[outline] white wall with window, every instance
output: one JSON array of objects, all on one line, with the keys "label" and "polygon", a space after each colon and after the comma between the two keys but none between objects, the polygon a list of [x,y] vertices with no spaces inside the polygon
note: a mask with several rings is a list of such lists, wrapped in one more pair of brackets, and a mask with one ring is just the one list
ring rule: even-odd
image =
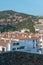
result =
[{"label": "white wall with window", "polygon": [[38,48],[38,45],[36,44],[39,44],[39,38],[32,38],[28,39],[21,39],[17,41],[10,41],[12,42],[4,45],[6,47],[6,51],[28,51],[37,52]]}]

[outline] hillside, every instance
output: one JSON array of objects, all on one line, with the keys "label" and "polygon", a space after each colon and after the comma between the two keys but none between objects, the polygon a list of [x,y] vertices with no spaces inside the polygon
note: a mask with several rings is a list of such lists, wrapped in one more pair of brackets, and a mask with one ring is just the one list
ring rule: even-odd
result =
[{"label": "hillside", "polygon": [[35,16],[22,13],[16,12],[11,10],[8,10],[4,11],[0,11],[0,30],[1,32],[8,31],[16,31],[14,30],[19,31],[22,29],[26,28],[30,30],[30,32],[35,32],[34,27],[34,22],[38,22],[39,17],[40,18],[43,18],[43,17]]}]

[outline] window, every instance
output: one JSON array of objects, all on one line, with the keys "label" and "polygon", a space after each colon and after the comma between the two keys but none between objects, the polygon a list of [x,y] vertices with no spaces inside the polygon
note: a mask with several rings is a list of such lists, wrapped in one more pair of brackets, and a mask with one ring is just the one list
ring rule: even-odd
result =
[{"label": "window", "polygon": [[36,45],[37,46],[38,46],[37,42]]},{"label": "window", "polygon": [[3,53],[5,50],[5,48],[2,48]]},{"label": "window", "polygon": [[16,50],[16,48],[11,49],[14,50]]},{"label": "window", "polygon": [[33,41],[34,43],[34,38]]},{"label": "window", "polygon": [[24,49],[24,46],[21,46],[20,49]]},{"label": "window", "polygon": [[35,48],[34,45],[33,48]]},{"label": "window", "polygon": [[35,48],[35,43],[34,45],[35,40],[33,38],[33,48]]},{"label": "window", "polygon": [[13,45],[19,45],[19,43],[13,43]]},{"label": "window", "polygon": [[22,47],[18,47],[17,49],[24,49],[25,46],[20,46]]},{"label": "window", "polygon": [[17,48],[17,49],[21,49],[19,48],[21,47]]},{"label": "window", "polygon": [[12,44],[15,45],[15,43]]},{"label": "window", "polygon": [[16,44],[19,45],[19,43]]},{"label": "window", "polygon": [[39,52],[39,49],[37,49],[37,52]]},{"label": "window", "polygon": [[37,38],[36,41],[37,43]]}]

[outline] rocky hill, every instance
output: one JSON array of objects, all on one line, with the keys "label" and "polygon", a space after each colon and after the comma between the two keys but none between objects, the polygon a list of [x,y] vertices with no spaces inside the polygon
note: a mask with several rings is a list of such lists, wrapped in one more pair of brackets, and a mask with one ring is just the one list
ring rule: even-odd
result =
[{"label": "rocky hill", "polygon": [[11,10],[8,10],[4,11],[0,11],[0,30],[1,32],[8,31],[16,31],[14,30],[19,31],[22,29],[26,29],[25,28],[30,30],[30,32],[35,32],[34,27],[34,23],[37,22],[38,23],[39,18],[43,18],[43,17],[35,16],[22,13],[16,12]]}]

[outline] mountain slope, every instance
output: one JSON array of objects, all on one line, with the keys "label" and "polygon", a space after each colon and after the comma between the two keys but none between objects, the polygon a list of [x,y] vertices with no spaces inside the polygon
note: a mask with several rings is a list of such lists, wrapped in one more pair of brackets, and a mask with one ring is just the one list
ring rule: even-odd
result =
[{"label": "mountain slope", "polygon": [[36,31],[34,29],[34,22],[37,21],[37,23],[39,18],[43,18],[43,17],[35,16],[22,13],[16,12],[11,10],[7,10],[5,11],[0,11],[0,31],[2,32],[6,31],[10,31],[19,30],[19,31],[24,28],[30,29],[31,33],[32,32]]}]

